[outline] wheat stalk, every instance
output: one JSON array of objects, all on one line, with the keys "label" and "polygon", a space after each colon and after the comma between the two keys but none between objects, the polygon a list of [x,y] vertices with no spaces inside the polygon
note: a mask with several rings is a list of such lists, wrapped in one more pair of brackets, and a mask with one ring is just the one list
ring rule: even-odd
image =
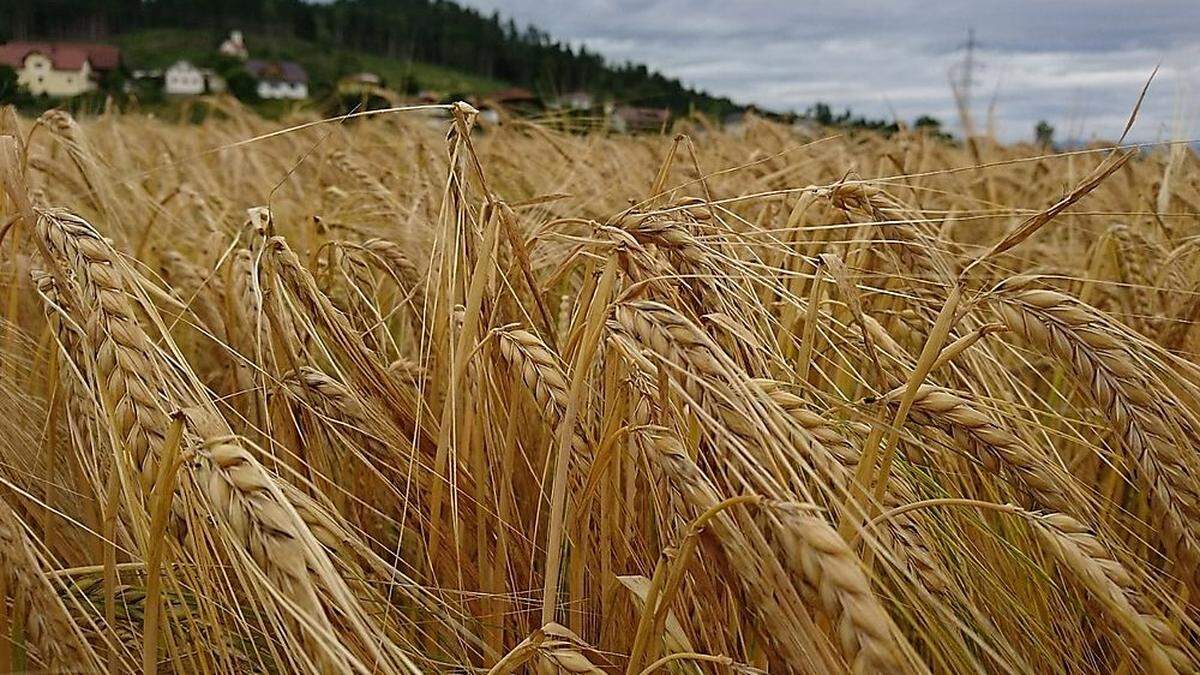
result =
[{"label": "wheat stalk", "polygon": [[97,669],[96,655],[83,639],[78,628],[51,583],[20,521],[8,505],[0,501],[0,574],[5,576],[5,585],[15,597],[23,599],[27,607],[25,636],[38,658],[45,667],[52,670],[81,668]]},{"label": "wheat stalk", "polygon": [[1076,376],[1118,433],[1140,483],[1154,507],[1151,513],[1167,553],[1179,565],[1182,576],[1192,577],[1200,560],[1200,537],[1195,529],[1200,508],[1200,491],[1191,464],[1177,452],[1175,439],[1180,436],[1171,429],[1171,415],[1161,402],[1148,396],[1156,387],[1148,371],[1096,315],[1066,295],[1050,290],[1022,288],[1024,281],[1019,280],[1001,288],[994,298],[993,307],[998,317],[1011,331],[1045,352],[1056,356]]}]

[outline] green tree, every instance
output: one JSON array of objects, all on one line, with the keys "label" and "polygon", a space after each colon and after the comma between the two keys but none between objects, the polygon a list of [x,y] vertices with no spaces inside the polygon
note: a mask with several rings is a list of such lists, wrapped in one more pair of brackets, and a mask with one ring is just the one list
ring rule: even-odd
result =
[{"label": "green tree", "polygon": [[124,90],[124,86],[126,79],[125,73],[119,68],[105,72],[100,78],[100,89],[107,94],[121,95]]},{"label": "green tree", "polygon": [[238,68],[230,71],[224,76],[226,80],[228,91],[241,101],[245,103],[252,103],[258,101],[259,97],[257,93],[257,80],[248,72],[242,68]]},{"label": "green tree", "polygon": [[416,78],[411,74],[405,74],[400,82],[399,87],[402,94],[409,96],[414,96],[419,93],[420,87]]},{"label": "green tree", "polygon": [[[0,0],[16,7],[6,14],[0,11],[0,35],[94,40],[150,29],[204,30],[222,36],[232,29],[246,31],[256,56],[287,57],[284,53],[271,53],[270,44],[286,44],[293,38],[318,43],[314,51],[363,52],[394,59],[420,61],[474,73],[549,95],[581,90],[628,105],[668,107],[677,115],[694,110],[718,117],[743,109],[728,98],[713,96],[637,64],[609,64],[600,55],[558,40],[539,28],[522,26],[494,12],[487,14],[450,0]],[[348,70],[321,72],[318,58],[305,59],[306,53],[292,55],[309,67],[314,92]],[[210,57],[197,59],[199,63],[217,59]]]},{"label": "green tree", "polygon": [[913,124],[914,129],[935,138],[946,140],[952,139],[951,134],[945,131],[941,121],[934,117],[927,115],[922,115],[917,118]]},{"label": "green tree", "polygon": [[12,67],[5,65],[0,65],[0,103],[16,103],[23,97],[18,82],[18,74]]},{"label": "green tree", "polygon": [[927,115],[923,115],[915,119],[913,126],[919,130],[927,130],[935,133],[940,131],[942,126],[942,122],[934,117]]},{"label": "green tree", "polygon": [[1053,147],[1055,128],[1044,120],[1040,120],[1035,127],[1035,139],[1037,144],[1044,148]]}]

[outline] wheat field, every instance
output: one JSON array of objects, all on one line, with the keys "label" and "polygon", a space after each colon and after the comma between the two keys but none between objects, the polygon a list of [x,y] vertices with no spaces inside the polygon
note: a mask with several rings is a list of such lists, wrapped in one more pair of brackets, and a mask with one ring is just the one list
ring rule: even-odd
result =
[{"label": "wheat field", "polygon": [[1200,163],[1185,144],[1061,151],[987,141],[949,142],[906,130],[890,137],[825,130],[809,137],[760,119],[736,134],[684,119],[667,135],[580,134],[519,120],[481,130],[469,105],[323,122],[308,117],[274,124],[228,107],[196,126],[114,113],[78,120],[54,110],[35,120],[0,114],[0,299],[0,669],[66,672],[347,673],[1187,673],[1200,661],[1200,370],[1194,324],[1200,317]]}]

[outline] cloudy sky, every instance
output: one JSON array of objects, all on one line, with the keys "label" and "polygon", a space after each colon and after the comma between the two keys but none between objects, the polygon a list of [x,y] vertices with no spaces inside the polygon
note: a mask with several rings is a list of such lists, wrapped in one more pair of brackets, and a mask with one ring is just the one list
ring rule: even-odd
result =
[{"label": "cloudy sky", "polygon": [[465,0],[466,4],[541,27],[556,38],[600,52],[611,61],[639,61],[687,83],[737,100],[779,110],[802,110],[818,99],[871,116],[911,119],[928,113],[952,123],[957,117],[948,82],[949,71],[962,60],[969,27],[975,28],[977,68],[973,98],[977,121],[984,122],[991,106],[997,134],[1010,140],[1030,137],[1035,123],[1043,118],[1058,128],[1058,138],[1117,137],[1145,81],[1158,63],[1162,63],[1132,137],[1142,140],[1198,136],[1197,111],[1200,105],[1200,0],[860,0],[841,2],[802,0]]}]

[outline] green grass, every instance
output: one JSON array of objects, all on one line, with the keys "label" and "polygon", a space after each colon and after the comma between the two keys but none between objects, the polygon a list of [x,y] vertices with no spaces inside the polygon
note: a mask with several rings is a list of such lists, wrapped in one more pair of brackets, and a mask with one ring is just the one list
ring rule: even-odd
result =
[{"label": "green grass", "polygon": [[[503,82],[428,63],[394,59],[321,45],[292,38],[271,38],[266,36],[248,35],[247,41],[252,57],[290,59],[300,64],[309,72],[310,90],[315,98],[329,92],[341,75],[362,71],[376,72],[391,86],[399,88],[409,75],[414,78],[419,88],[448,93],[485,94],[509,86]],[[121,35],[115,40],[122,50],[126,65],[131,69],[149,69],[164,68],[179,59],[188,59],[200,65],[213,65],[217,59],[216,49],[224,35],[211,31],[197,30],[155,29]]]},{"label": "green grass", "polygon": [[129,69],[162,69],[180,59],[186,59],[196,63],[207,64],[214,62],[219,39],[212,32],[206,31],[163,30],[150,30],[120,35],[115,40],[122,52],[123,61]]}]

